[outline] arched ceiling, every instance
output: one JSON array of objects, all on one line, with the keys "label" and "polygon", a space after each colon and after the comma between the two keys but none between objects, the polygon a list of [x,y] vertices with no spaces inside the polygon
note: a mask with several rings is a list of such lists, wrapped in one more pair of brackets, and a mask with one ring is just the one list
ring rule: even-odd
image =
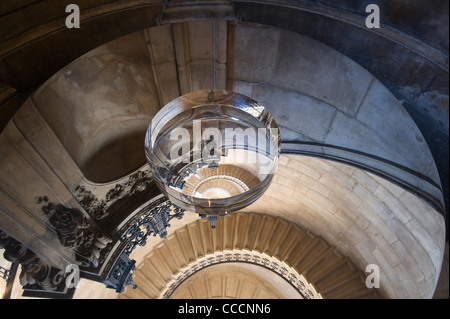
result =
[{"label": "arched ceiling", "polygon": [[222,18],[230,20],[247,21],[292,31],[316,40],[342,53],[369,71],[397,97],[415,121],[427,143],[436,162],[444,191],[448,212],[448,12],[448,1],[435,2],[431,5],[420,1],[371,1],[379,5],[381,12],[381,29],[367,29],[364,24],[366,15],[364,2],[357,3],[346,1],[221,1],[126,1],[120,2],[105,0],[87,1],[81,0],[77,2],[81,10],[81,29],[69,29],[65,28],[65,7],[70,1],[45,0],[41,1],[22,0],[18,1],[3,1],[0,7],[1,43],[0,76],[2,105],[0,109],[2,127],[4,126],[24,100],[47,79],[70,62],[96,47],[120,36],[157,25],[175,22],[209,18]]},{"label": "arched ceiling", "polygon": [[[0,186],[13,198],[23,198],[28,211],[39,210],[34,200],[44,188],[60,201],[77,205],[75,190],[80,184],[99,197],[109,193],[114,185],[142,167],[144,160],[137,141],[158,109],[177,96],[194,90],[214,87],[233,90],[249,95],[267,106],[281,126],[285,152],[294,155],[283,155],[274,183],[266,194],[246,211],[277,216],[313,231],[334,245],[361,270],[370,262],[382,267],[383,294],[390,297],[431,297],[440,272],[445,232],[442,214],[448,196],[448,29],[438,27],[449,17],[434,7],[424,7],[412,1],[381,3],[383,28],[369,31],[364,25],[364,6],[356,7],[345,0],[335,3],[308,1],[183,1],[80,1],[82,18],[80,30],[64,28],[66,2],[49,0],[36,2],[25,0],[0,4],[0,29],[13,31],[0,33],[1,120],[6,126],[1,136],[2,147]],[[20,187],[11,178],[18,172],[30,182]],[[113,231],[115,222],[111,220],[99,225]],[[37,175],[29,161],[43,169]],[[127,152],[125,161],[118,155]],[[420,18],[414,12],[426,12]],[[130,205],[126,214],[137,207]],[[52,179],[41,178],[51,173]],[[121,36],[118,40],[98,46]]]},{"label": "arched ceiling", "polygon": [[169,24],[148,29],[115,40],[84,55],[61,70],[40,87],[14,116],[13,121],[20,131],[27,135],[26,110],[39,114],[49,126],[82,173],[80,177],[92,183],[112,182],[139,168],[145,161],[141,145],[149,121],[162,106],[181,94],[212,87],[227,89],[250,96],[266,106],[274,116],[281,130],[282,140],[282,152],[314,155],[338,160],[372,170],[421,195],[444,212],[444,203],[439,177],[432,155],[422,134],[398,100],[368,72],[341,54],[311,39],[292,32],[251,23],[229,22],[222,20],[203,20]]}]

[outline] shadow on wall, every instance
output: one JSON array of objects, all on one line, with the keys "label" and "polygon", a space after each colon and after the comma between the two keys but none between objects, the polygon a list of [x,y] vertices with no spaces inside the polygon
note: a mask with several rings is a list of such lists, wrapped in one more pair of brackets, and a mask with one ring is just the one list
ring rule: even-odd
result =
[{"label": "shadow on wall", "polygon": [[145,37],[142,31],[118,39],[91,51],[65,67],[46,82],[30,99],[38,112],[44,119],[83,174],[85,178],[96,183],[109,182],[125,176],[145,164],[144,148],[143,147],[146,130],[152,118],[160,108],[160,104],[145,45]]},{"label": "shadow on wall", "polygon": [[[146,162],[143,145],[142,145],[145,137],[146,127],[142,129],[124,133],[126,134],[119,133],[117,137],[107,140],[99,139],[99,144],[91,153],[86,155],[82,160],[80,168],[83,172],[85,177],[92,182],[101,183],[108,182],[112,180],[118,179],[133,172],[136,168],[143,166]],[[123,124],[133,124],[128,121]]]}]

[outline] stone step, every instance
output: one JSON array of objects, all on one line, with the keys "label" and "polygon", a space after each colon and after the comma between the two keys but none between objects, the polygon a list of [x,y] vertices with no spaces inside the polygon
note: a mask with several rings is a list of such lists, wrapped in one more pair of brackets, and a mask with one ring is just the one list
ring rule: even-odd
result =
[{"label": "stone step", "polygon": [[[198,259],[215,252],[223,251],[242,250],[257,251],[284,262],[306,278],[324,298],[378,298],[377,293],[365,287],[364,277],[362,272],[356,269],[353,264],[334,247],[329,245],[322,237],[280,218],[261,214],[233,213],[217,221],[216,228],[212,229],[209,221],[200,219],[195,222],[177,230],[156,246],[139,265],[134,274],[134,279],[138,288],[134,289],[127,286],[119,298],[158,298],[169,282],[177,276],[180,270]],[[202,296],[210,298],[214,293],[204,287],[191,287],[195,293],[182,292],[189,298]],[[247,298],[261,298],[257,291],[250,293],[253,289],[247,288],[241,294]],[[237,291],[235,297],[241,295]]]}]

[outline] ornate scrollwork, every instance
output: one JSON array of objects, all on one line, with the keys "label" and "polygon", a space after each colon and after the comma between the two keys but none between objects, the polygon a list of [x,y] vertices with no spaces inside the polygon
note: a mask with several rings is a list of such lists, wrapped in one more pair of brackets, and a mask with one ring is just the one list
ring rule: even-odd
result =
[{"label": "ornate scrollwork", "polygon": [[145,246],[148,236],[152,234],[154,236],[158,235],[162,238],[167,237],[167,227],[170,227],[169,221],[174,218],[181,219],[184,214],[184,210],[175,206],[168,201],[166,201],[159,205],[150,209],[148,212],[143,213],[127,231],[122,235],[121,240],[128,242],[124,250],[129,256],[136,246]]},{"label": "ornate scrollwork", "polygon": [[107,216],[106,209],[106,200],[99,200],[92,192],[88,190],[83,186],[77,185],[74,190],[76,197],[80,204],[92,218],[98,220],[103,218]]},{"label": "ornate scrollwork", "polygon": [[16,240],[0,230],[0,248],[5,249],[4,256],[5,259],[11,262],[18,262],[22,267],[22,268],[19,278],[20,284],[24,287],[28,285],[38,285],[42,290],[49,291],[54,291],[61,290],[61,286],[64,281],[65,273],[61,270],[48,265],[41,260],[35,253]]},{"label": "ornate scrollwork", "polygon": [[105,284],[107,288],[114,289],[119,293],[122,293],[124,290],[124,286],[131,285],[134,289],[137,287],[133,281],[131,271],[135,271],[135,261],[129,259],[129,257],[126,253],[122,253],[117,260],[115,264],[110,272]]},{"label": "ornate scrollwork", "polygon": [[170,227],[169,221],[174,218],[181,219],[184,214],[184,210],[179,208],[163,198],[149,204],[141,210],[139,216],[129,221],[128,226],[124,227],[124,231],[120,236],[120,240],[123,244],[120,253],[108,273],[105,283],[106,287],[114,289],[119,293],[123,292],[124,286],[129,285],[136,287],[133,281],[131,271],[135,270],[135,260],[130,260],[129,256],[136,247],[145,245],[149,236],[151,235],[165,238],[167,234],[167,227]]},{"label": "ornate scrollwork", "polygon": [[225,214],[217,215],[212,215],[200,214],[199,216],[203,219],[209,219],[211,223],[211,227],[214,229],[216,227],[215,225],[220,216],[220,218],[224,218]]},{"label": "ornate scrollwork", "polygon": [[103,219],[109,215],[108,207],[116,201],[126,196],[130,196],[137,192],[143,192],[153,181],[151,173],[149,170],[141,170],[131,174],[125,182],[116,184],[113,188],[108,191],[104,199],[99,199],[89,190],[85,186],[77,185],[73,190],[74,195],[80,204],[93,219],[98,220]]},{"label": "ornate scrollwork", "polygon": [[112,240],[106,236],[94,230],[86,218],[78,209],[68,208],[60,204],[56,204],[48,201],[47,197],[38,197],[37,203],[45,202],[47,204],[42,207],[42,211],[57,234],[60,241],[63,246],[73,249],[77,257],[77,261],[80,266],[88,267],[91,266],[97,267],[99,263],[100,251],[106,247]]}]

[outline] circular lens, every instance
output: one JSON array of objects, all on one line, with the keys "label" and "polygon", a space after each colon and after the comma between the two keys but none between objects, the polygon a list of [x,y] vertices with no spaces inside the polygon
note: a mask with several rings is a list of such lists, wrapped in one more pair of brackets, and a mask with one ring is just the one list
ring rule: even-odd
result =
[{"label": "circular lens", "polygon": [[172,203],[184,209],[208,215],[220,215],[246,207],[262,195],[270,184],[278,162],[281,141],[277,124],[269,112],[259,103],[243,95],[223,90],[203,90],[184,95],[172,101],[160,110],[150,123],[145,140],[145,152],[156,182],[161,191],[167,196]]}]

